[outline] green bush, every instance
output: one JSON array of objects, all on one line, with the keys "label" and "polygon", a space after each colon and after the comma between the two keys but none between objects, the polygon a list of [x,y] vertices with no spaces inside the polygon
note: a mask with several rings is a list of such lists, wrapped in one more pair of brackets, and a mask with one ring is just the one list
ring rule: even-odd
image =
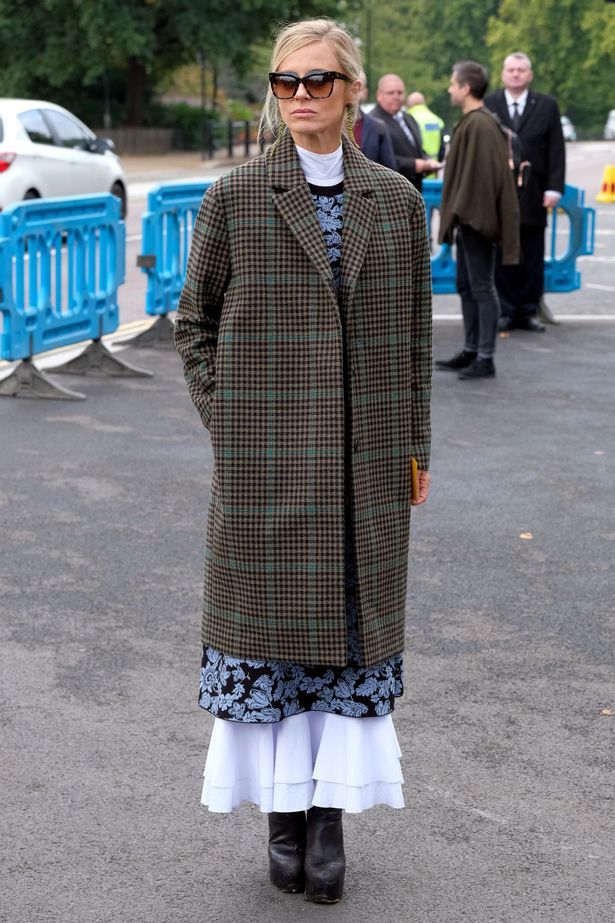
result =
[{"label": "green bush", "polygon": [[174,103],[165,105],[155,104],[150,107],[147,114],[147,121],[149,125],[164,128],[171,128],[174,132],[173,143],[175,147],[187,150],[199,150],[202,144],[203,126],[203,114],[208,121],[216,118],[215,113],[208,109],[203,113],[200,107],[192,106],[186,103]]}]

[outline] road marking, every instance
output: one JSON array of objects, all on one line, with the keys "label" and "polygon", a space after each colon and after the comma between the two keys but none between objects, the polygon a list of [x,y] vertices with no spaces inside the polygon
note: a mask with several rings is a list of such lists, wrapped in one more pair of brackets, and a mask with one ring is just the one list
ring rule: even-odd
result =
[{"label": "road marking", "polygon": [[578,258],[579,262],[583,261],[584,262],[607,263],[615,263],[615,256],[582,256]]},{"label": "road marking", "polygon": [[[561,314],[555,317],[559,322],[564,323],[568,321],[572,321],[576,323],[605,321],[608,322],[615,321],[615,314]],[[452,321],[461,322],[461,314],[457,315],[451,314],[433,314],[433,321]]]},{"label": "road marking", "polygon": [[142,240],[142,235],[131,235],[126,237],[126,242],[128,243],[140,241]]},{"label": "road marking", "polygon": [[602,291],[606,291],[615,292],[615,287],[611,286],[603,285],[595,283],[585,283],[585,288],[593,289]]}]

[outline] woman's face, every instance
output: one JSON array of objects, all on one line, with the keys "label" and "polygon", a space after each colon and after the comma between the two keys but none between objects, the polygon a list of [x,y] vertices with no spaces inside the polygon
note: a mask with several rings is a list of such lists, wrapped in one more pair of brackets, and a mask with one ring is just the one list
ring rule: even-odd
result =
[{"label": "woman's face", "polygon": [[[352,85],[345,81],[336,79],[330,97],[322,99],[312,99],[302,83],[293,98],[278,100],[281,117],[288,127],[296,144],[301,147],[316,153],[330,153],[339,147],[346,105],[353,102],[360,88],[360,81],[355,81]],[[277,68],[277,72],[293,73],[300,77],[314,71],[332,71],[343,72],[332,46],[328,43],[319,41],[307,45],[283,59]]]}]

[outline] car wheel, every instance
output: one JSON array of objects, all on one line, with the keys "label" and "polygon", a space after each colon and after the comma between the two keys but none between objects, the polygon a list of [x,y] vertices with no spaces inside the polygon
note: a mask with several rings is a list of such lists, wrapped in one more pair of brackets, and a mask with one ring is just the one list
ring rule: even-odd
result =
[{"label": "car wheel", "polygon": [[125,220],[127,212],[127,199],[125,187],[121,182],[117,181],[113,185],[110,193],[120,199],[121,205],[121,218]]},{"label": "car wheel", "polygon": [[30,189],[26,191],[24,196],[24,200],[28,200],[37,199],[41,197],[39,193],[36,189]]}]

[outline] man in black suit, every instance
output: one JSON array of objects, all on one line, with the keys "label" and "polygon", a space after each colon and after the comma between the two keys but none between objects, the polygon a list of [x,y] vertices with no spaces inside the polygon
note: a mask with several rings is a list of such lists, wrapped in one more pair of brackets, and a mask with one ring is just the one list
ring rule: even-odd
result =
[{"label": "man in black suit", "polygon": [[533,78],[530,58],[521,51],[508,55],[504,62],[502,76],[504,88],[486,97],[485,105],[498,116],[501,122],[515,131],[522,141],[524,156],[531,164],[528,182],[520,200],[520,221],[522,260],[519,266],[497,266],[496,282],[502,310],[499,330],[509,330],[517,327],[535,332],[543,332],[545,328],[537,316],[544,289],[544,241],[548,208],[556,207],[564,190],[565,170],[565,146],[558,107],[554,98],[528,89]]},{"label": "man in black suit", "polygon": [[[367,158],[391,169],[397,172],[397,166],[394,151],[387,127],[381,119],[373,117],[359,109],[357,117],[353,126],[353,131],[355,139],[362,152]],[[362,87],[359,98],[362,103],[367,99],[368,91],[365,74],[362,72],[360,76]]]},{"label": "man in black suit", "polygon": [[439,161],[429,158],[422,148],[420,129],[414,118],[401,110],[406,97],[404,83],[398,75],[389,74],[380,78],[376,95],[377,104],[372,111],[373,116],[382,120],[388,129],[393,145],[398,171],[413,183],[416,188],[421,192],[423,175],[437,170],[441,165]]}]

